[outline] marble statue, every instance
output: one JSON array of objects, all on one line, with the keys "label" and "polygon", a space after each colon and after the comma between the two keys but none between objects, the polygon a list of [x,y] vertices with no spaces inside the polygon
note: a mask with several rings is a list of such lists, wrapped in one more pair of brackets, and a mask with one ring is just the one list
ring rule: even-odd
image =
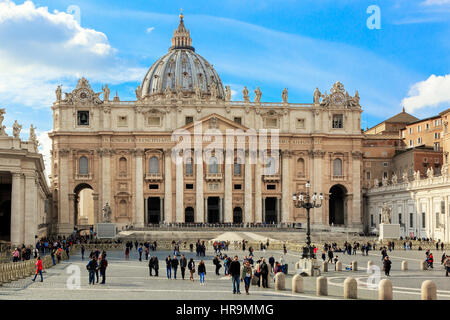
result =
[{"label": "marble statue", "polygon": [[402,175],[402,179],[404,183],[408,183],[409,182],[408,175],[407,171],[404,171]]},{"label": "marble statue", "polygon": [[111,209],[107,201],[106,203],[102,210],[103,210],[103,218],[104,222],[109,223],[111,222]]},{"label": "marble statue", "polygon": [[395,185],[397,184],[398,180],[398,178],[396,174],[394,172],[394,174],[391,179],[392,184]]},{"label": "marble statue", "polygon": [[58,86],[55,92],[56,94],[56,99],[58,102],[61,101],[62,97],[62,90],[61,85],[58,85]]},{"label": "marble statue", "polygon": [[226,100],[227,102],[231,101],[231,90],[230,86],[226,86]]},{"label": "marble statue", "polygon": [[218,92],[217,84],[214,82],[212,82],[210,89],[211,99],[215,100],[217,98]]},{"label": "marble statue", "polygon": [[256,103],[260,103],[261,99],[262,93],[259,87],[259,85],[255,91],[255,101]]},{"label": "marble statue", "polygon": [[428,168],[426,173],[428,178],[433,178],[434,174],[434,171],[432,167],[430,167]]},{"label": "marble statue", "polygon": [[383,177],[382,180],[382,184],[383,188],[384,186],[388,186],[388,178],[387,177]]},{"label": "marble statue", "polygon": [[420,180],[421,174],[420,176],[420,171],[419,170],[415,172],[414,173],[414,180],[416,181]]},{"label": "marble statue", "polygon": [[319,104],[320,102],[321,93],[320,92],[318,88],[316,88],[314,92],[313,101],[314,99],[314,104]]},{"label": "marble statue", "polygon": [[138,85],[135,91],[136,98],[137,100],[141,100],[142,96],[142,87],[141,89],[140,85]]},{"label": "marble statue", "polygon": [[30,129],[29,137],[29,141],[37,146],[39,143],[37,139],[37,137],[35,131],[36,128],[31,124]]},{"label": "marble statue", "polygon": [[201,99],[202,98],[202,94],[200,86],[197,85],[195,88],[195,95],[197,99]]},{"label": "marble statue", "polygon": [[378,188],[379,186],[379,181],[376,177],[374,180],[374,188]]},{"label": "marble statue", "polygon": [[22,125],[19,125],[16,119],[13,125],[13,137],[16,138],[20,138],[20,132],[22,128]]},{"label": "marble statue", "polygon": [[287,103],[288,101],[288,89],[286,88],[285,87],[282,93],[282,99],[283,103]]},{"label": "marble statue", "polygon": [[2,124],[4,119],[4,114],[6,113],[5,109],[0,109],[0,136],[7,136],[7,134],[5,130],[6,130],[6,126],[5,126]]},{"label": "marble statue", "polygon": [[107,85],[107,83],[104,88],[102,87],[104,101],[109,101],[110,90]]},{"label": "marble statue", "polygon": [[358,90],[356,90],[355,95],[353,98],[353,103],[357,106],[359,105],[360,99]]},{"label": "marble statue", "polygon": [[325,92],[322,96],[321,94],[322,100],[320,103],[321,106],[325,106],[325,107],[329,106],[330,103],[329,96],[325,90]]},{"label": "marble statue", "polygon": [[244,86],[244,88],[242,92],[243,94],[243,99],[245,102],[249,102],[249,92],[246,86]]},{"label": "marble statue", "polygon": [[387,205],[385,202],[381,210],[381,223],[386,224],[391,224],[391,208],[387,206]]},{"label": "marble statue", "polygon": [[170,86],[167,86],[164,92],[165,98],[167,99],[171,99],[172,95],[172,92],[170,88],[168,87]]}]

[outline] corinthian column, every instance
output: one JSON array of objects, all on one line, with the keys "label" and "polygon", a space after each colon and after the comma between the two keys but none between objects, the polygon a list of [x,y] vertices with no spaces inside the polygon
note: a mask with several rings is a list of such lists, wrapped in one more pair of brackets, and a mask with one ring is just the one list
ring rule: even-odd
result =
[{"label": "corinthian column", "polygon": [[245,177],[244,184],[245,194],[244,213],[245,211],[244,217],[244,221],[245,223],[252,222],[252,209],[253,211],[252,202],[253,197],[252,190],[252,166],[250,158],[250,155],[248,151],[246,151],[245,166]]},{"label": "corinthian column", "polygon": [[195,222],[204,223],[204,210],[203,187],[203,179],[204,181],[203,172],[203,165],[202,150],[196,150],[195,153],[195,161],[194,161],[196,168],[196,208],[195,212],[196,216]]},{"label": "corinthian column", "polygon": [[172,223],[173,222],[172,213],[172,172],[171,149],[166,149],[165,151],[164,149],[165,161],[165,183],[164,188],[165,192],[164,205],[164,221],[168,223]]},{"label": "corinthian column", "polygon": [[[110,156],[111,150],[103,150],[101,151],[102,159],[102,199],[103,203],[101,205],[102,209],[106,203],[107,201],[110,205],[111,203],[111,187],[110,189],[111,181],[111,173],[110,168],[111,158]],[[141,164],[141,170],[142,168],[142,162]],[[141,155],[141,160],[142,158],[142,153]]]},{"label": "corinthian column", "polygon": [[37,221],[36,200],[37,192],[36,183],[36,179],[35,174],[26,174],[25,177],[25,225],[24,242],[27,246],[35,243],[35,235],[37,235]]},{"label": "corinthian column", "polygon": [[11,204],[11,243],[14,245],[18,245],[24,243],[23,233],[22,229],[24,225],[24,219],[22,207],[21,194],[21,173],[12,173],[12,181]]},{"label": "corinthian column", "polygon": [[292,177],[291,176],[289,163],[290,161],[290,154],[289,150],[284,150],[282,153],[282,190],[281,221],[278,221],[284,223],[289,221],[290,214],[291,210],[291,193],[290,186]]},{"label": "corinthian column", "polygon": [[232,156],[233,150],[226,150],[225,165],[225,174],[224,189],[225,187],[224,194],[224,216],[221,222],[228,223],[233,222],[232,205],[232,165],[234,161]]},{"label": "corinthian column", "polygon": [[256,161],[255,170],[255,222],[258,223],[262,223],[263,219],[262,204],[262,192],[261,187],[262,189],[261,182],[261,170],[260,157],[257,157]]},{"label": "corinthian column", "polygon": [[178,155],[176,157],[176,218],[175,222],[184,222],[184,187],[183,164],[183,158]]},{"label": "corinthian column", "polygon": [[135,220],[134,222],[137,227],[144,227],[144,209],[143,186],[143,150],[139,149],[136,151],[136,155],[135,159],[136,163],[136,174],[135,178],[136,184],[136,193],[135,200],[136,198],[135,211]]}]

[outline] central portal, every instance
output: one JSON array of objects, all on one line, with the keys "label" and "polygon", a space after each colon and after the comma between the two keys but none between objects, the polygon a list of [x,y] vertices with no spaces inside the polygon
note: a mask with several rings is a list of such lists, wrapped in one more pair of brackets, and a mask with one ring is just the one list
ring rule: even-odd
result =
[{"label": "central portal", "polygon": [[270,224],[274,223],[276,224],[278,223],[277,210],[277,198],[273,197],[267,197],[265,200],[265,222]]},{"label": "central portal", "polygon": [[207,203],[208,205],[207,211],[208,215],[208,223],[219,223],[220,221],[220,201],[219,197],[208,197]]},{"label": "central portal", "polygon": [[151,224],[159,224],[161,220],[161,202],[160,197],[149,197],[148,200],[148,223]]}]

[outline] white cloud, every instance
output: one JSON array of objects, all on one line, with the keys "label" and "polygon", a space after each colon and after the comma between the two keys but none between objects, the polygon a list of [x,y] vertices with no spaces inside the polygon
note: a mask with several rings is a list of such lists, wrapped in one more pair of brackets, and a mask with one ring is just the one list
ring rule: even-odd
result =
[{"label": "white cloud", "polygon": [[147,34],[148,33],[152,32],[155,28],[154,27],[150,27],[148,28],[147,28],[146,32],[147,30]]},{"label": "white cloud", "polygon": [[426,0],[421,4],[429,6],[434,5],[441,5],[450,4],[450,0]]},{"label": "white cloud", "polygon": [[419,109],[427,107],[435,107],[440,106],[446,103],[450,105],[450,74],[441,76],[432,75],[424,81],[419,82],[412,85],[409,92],[409,96],[402,100],[403,105],[408,112],[413,112]]},{"label": "white cloud", "polygon": [[54,99],[54,90],[59,83],[72,84],[78,77],[85,76],[93,82],[101,82],[118,83],[126,81],[140,80],[145,72],[144,69],[130,67],[116,56],[117,51],[110,44],[106,35],[98,31],[80,26],[73,15],[63,12],[49,12],[47,7],[37,7],[30,1],[17,5],[10,0],[0,1],[0,66],[0,103],[4,105],[14,103],[18,103],[39,108],[50,106]]}]

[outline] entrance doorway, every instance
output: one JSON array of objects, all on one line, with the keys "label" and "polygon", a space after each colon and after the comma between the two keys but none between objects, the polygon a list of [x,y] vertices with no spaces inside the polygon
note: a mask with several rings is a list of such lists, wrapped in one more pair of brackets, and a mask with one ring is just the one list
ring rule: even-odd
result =
[{"label": "entrance doorway", "polygon": [[148,223],[151,224],[159,224],[161,220],[161,202],[160,197],[149,197],[148,200]]},{"label": "entrance doorway", "polygon": [[189,207],[185,208],[185,222],[188,223],[193,223],[194,221],[194,209],[192,207]]},{"label": "entrance doorway", "polygon": [[265,199],[265,222],[268,223],[272,224],[273,223],[277,224],[278,223],[277,210],[276,204],[277,202],[277,198],[275,197],[269,197]]},{"label": "entrance doorway", "polygon": [[235,224],[239,224],[243,222],[242,215],[242,208],[238,207],[235,207],[233,211],[233,223]]},{"label": "entrance doorway", "polygon": [[88,184],[83,183],[77,186],[74,190],[75,197],[74,198],[74,225],[91,225],[95,224],[94,206],[93,193],[93,188]]},{"label": "entrance doorway", "polygon": [[220,206],[220,201],[219,197],[208,197],[207,203],[208,207],[207,209],[208,219],[208,223],[219,223],[220,221],[220,211],[219,204]]},{"label": "entrance doorway", "polygon": [[345,187],[341,185],[335,185],[330,189],[329,206],[329,225],[345,225],[346,209],[345,200],[347,193],[347,191]]}]

